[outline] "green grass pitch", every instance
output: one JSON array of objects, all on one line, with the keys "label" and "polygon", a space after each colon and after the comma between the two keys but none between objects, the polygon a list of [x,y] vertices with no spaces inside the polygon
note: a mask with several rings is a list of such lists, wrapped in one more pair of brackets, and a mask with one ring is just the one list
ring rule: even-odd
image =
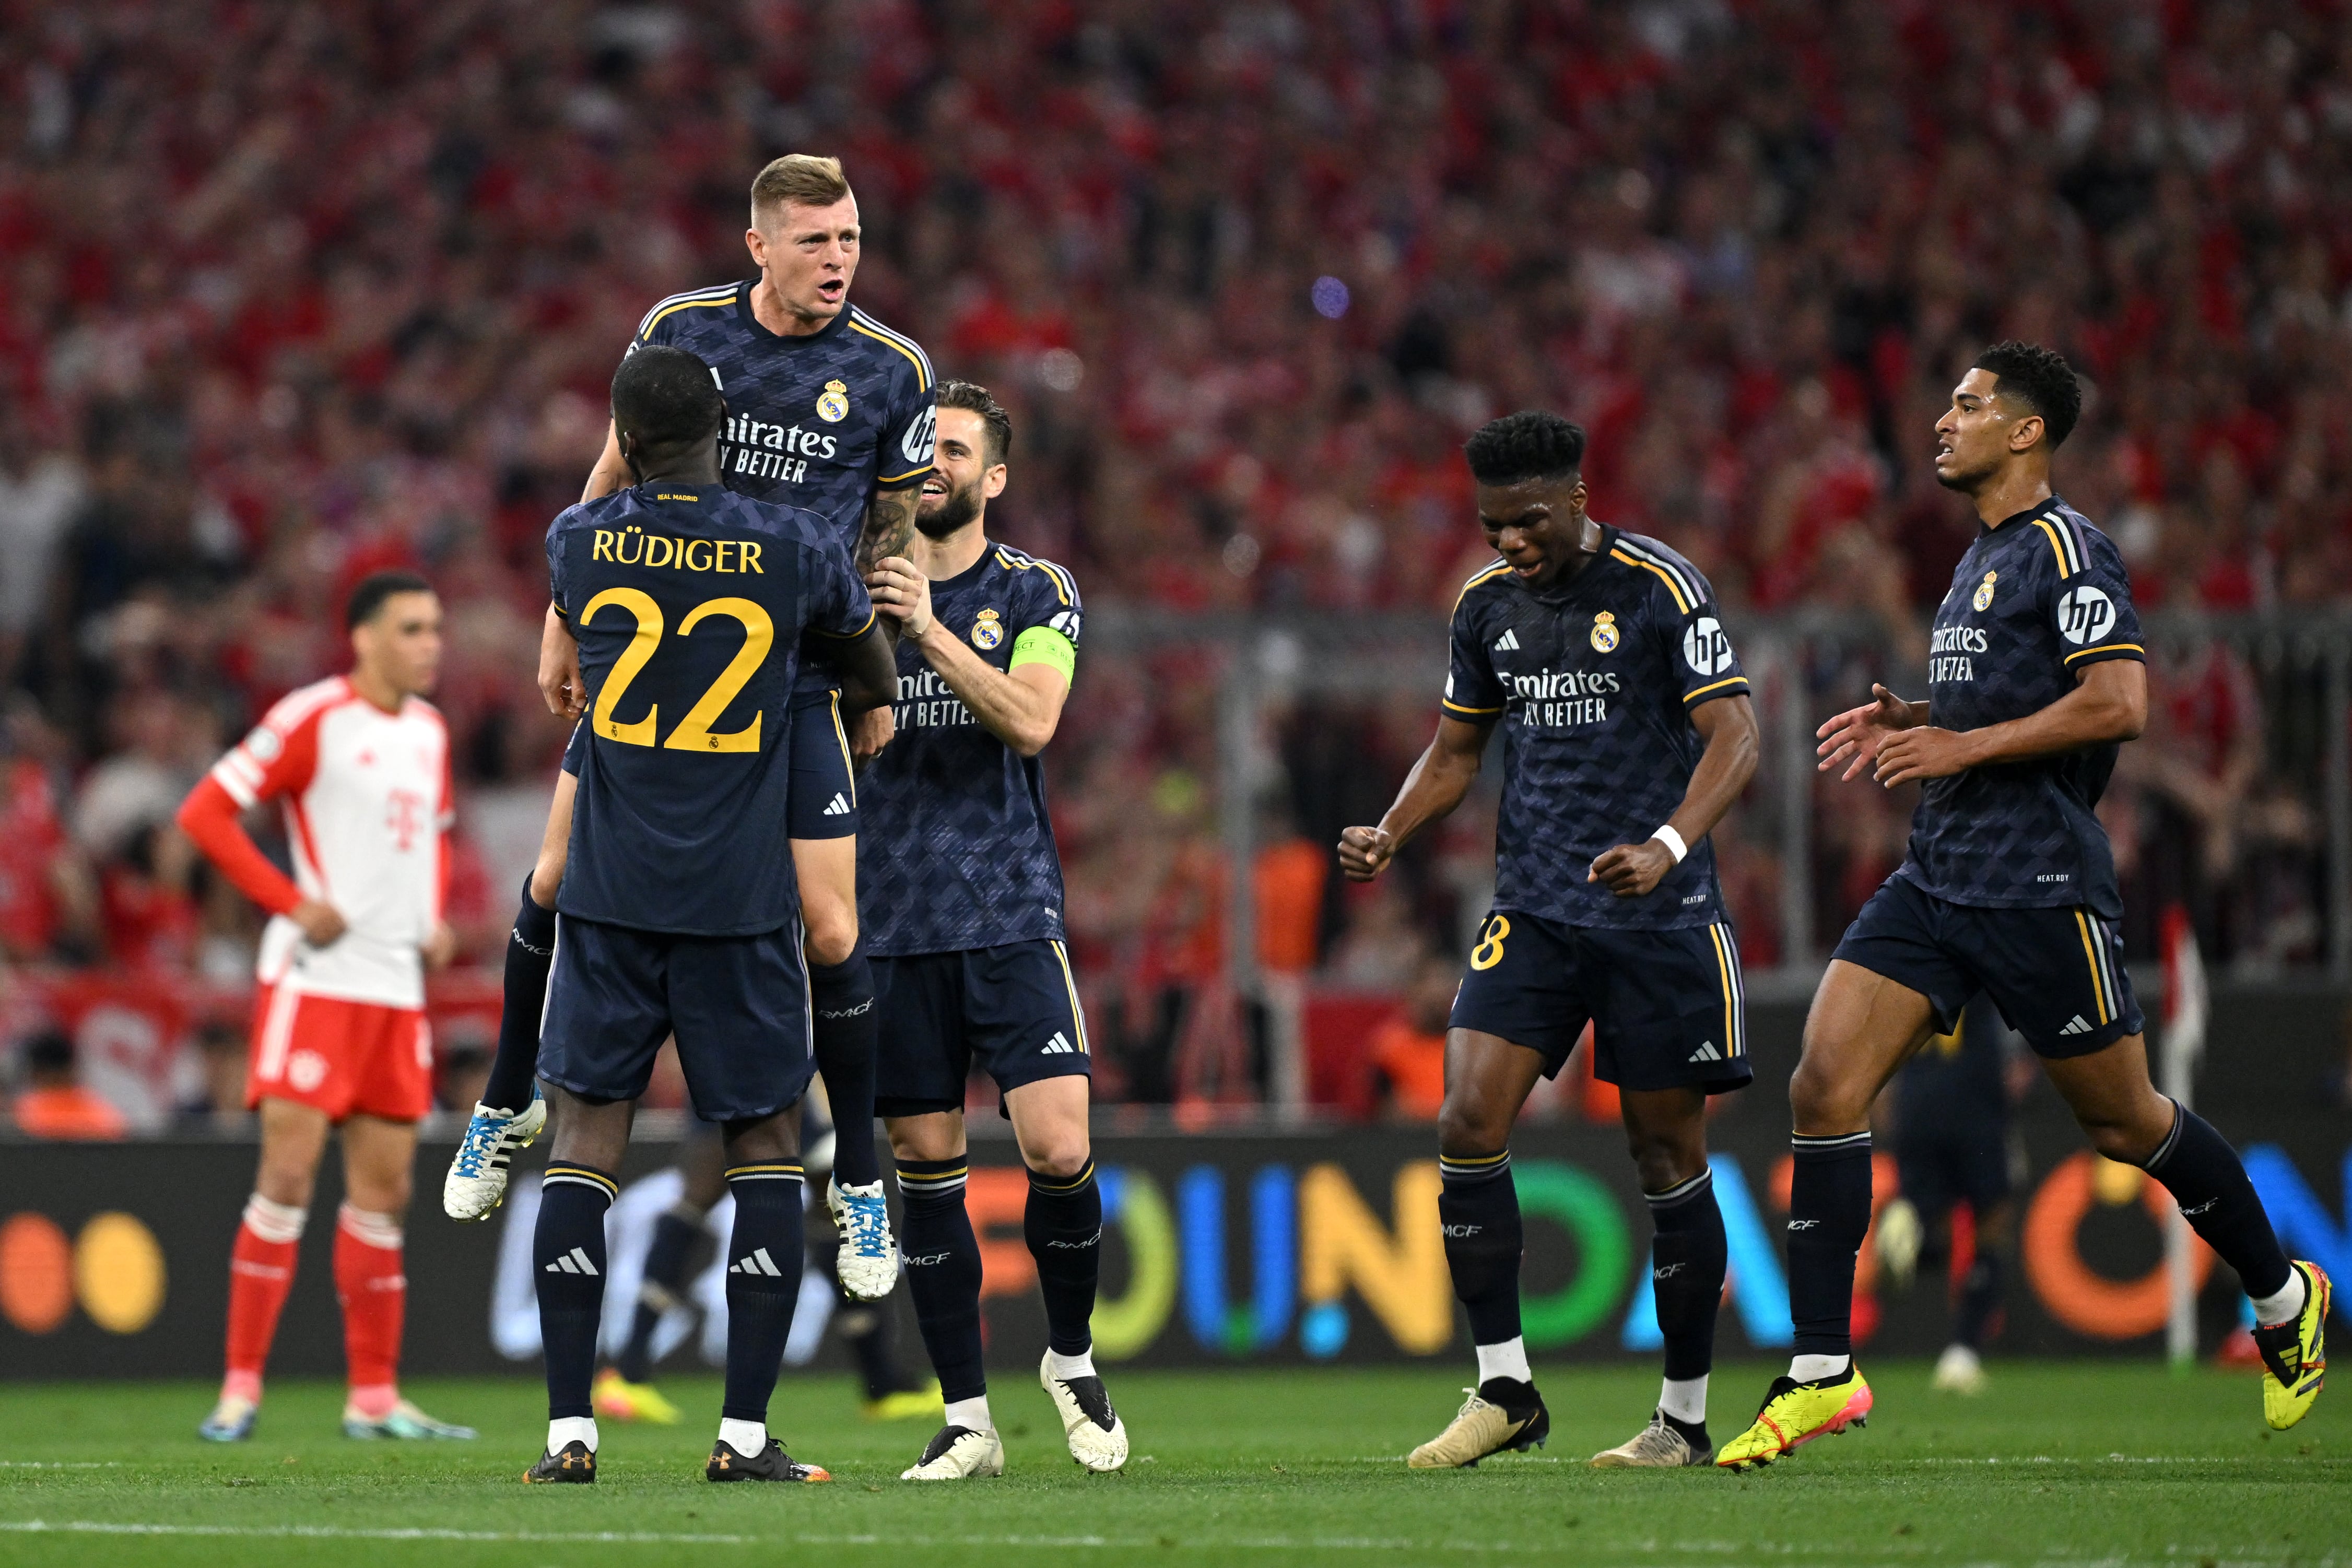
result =
[{"label": "green grass pitch", "polygon": [[[1972,1401],[1931,1394],[1923,1364],[1869,1365],[1879,1405],[1868,1431],[1824,1439],[1761,1474],[1592,1472],[1582,1461],[1631,1434],[1646,1416],[1657,1384],[1650,1370],[1538,1369],[1555,1421],[1549,1448],[1458,1472],[1407,1472],[1400,1456],[1450,1417],[1465,1377],[1453,1369],[1112,1375],[1136,1455],[1124,1475],[1088,1478],[1069,1463],[1045,1397],[1028,1381],[1003,1375],[992,1396],[1010,1461],[1003,1479],[919,1488],[896,1479],[930,1431],[927,1424],[867,1425],[840,1380],[789,1380],[779,1393],[778,1427],[794,1452],[833,1469],[831,1487],[711,1487],[700,1479],[719,1395],[708,1378],[665,1384],[695,1416],[671,1429],[605,1425],[598,1487],[525,1489],[516,1479],[543,1436],[538,1386],[517,1381],[421,1383],[410,1390],[432,1412],[480,1426],[479,1442],[437,1445],[347,1442],[337,1432],[339,1387],[274,1385],[257,1441],[235,1448],[204,1446],[192,1435],[210,1390],[192,1385],[0,1386],[0,1563],[21,1568],[111,1563],[493,1565],[771,1564],[781,1561],[979,1566],[1067,1563],[1390,1564],[1496,1561],[1670,1563],[2352,1564],[2352,1427],[2326,1401],[2294,1432],[2267,1433],[2252,1375],[2102,1364],[1995,1364],[1993,1390]],[[1743,1364],[1715,1374],[1716,1437],[1736,1433],[1771,1369]]]}]

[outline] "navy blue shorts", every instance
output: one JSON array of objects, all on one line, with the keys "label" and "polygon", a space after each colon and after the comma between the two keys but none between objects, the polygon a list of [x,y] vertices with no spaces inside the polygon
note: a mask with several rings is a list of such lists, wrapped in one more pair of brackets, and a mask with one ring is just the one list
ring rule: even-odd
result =
[{"label": "navy blue shorts", "polygon": [[1595,1077],[1623,1089],[1648,1091],[1689,1086],[1715,1094],[1744,1087],[1753,1078],[1746,1047],[1744,1005],[1738,952],[1728,923],[1664,931],[1569,926],[1516,911],[1496,910],[1485,921],[1454,1006],[1448,1026],[1488,1034],[1542,1053],[1548,1078],[1565,1063],[1589,1020],[1594,1030],[1592,1066]]},{"label": "navy blue shorts", "polygon": [[1066,951],[1059,940],[1035,939],[991,947],[870,960],[877,1006],[877,1113],[901,1117],[961,1108],[974,1063],[985,1069],[1003,1092],[1055,1076],[1091,1074],[1088,1042]]},{"label": "navy blue shorts", "polygon": [[1927,997],[1935,1011],[1937,1032],[1952,1032],[1970,998],[1980,990],[1989,995],[2006,1021],[2043,1059],[2084,1056],[2144,1030],[2144,1019],[2122,961],[2122,945],[2113,925],[2084,908],[1991,908],[1960,904],[1934,896],[1900,874],[1890,877],[1863,908],[1832,956],[1887,977]]},{"label": "navy blue shorts", "polygon": [[710,937],[658,933],[560,915],[541,1030],[538,1077],[583,1096],[600,1101],[635,1100],[647,1086],[659,1047],[673,1033],[694,1108],[700,1117],[719,1122],[747,1120],[784,1111],[802,1098],[814,1070],[809,1025],[811,1015],[798,923],[758,936]]},{"label": "navy blue shorts", "polygon": [[791,775],[787,808],[787,838],[796,840],[821,840],[853,836],[857,831],[858,817],[854,769],[837,690],[800,695],[791,711],[789,737]]}]

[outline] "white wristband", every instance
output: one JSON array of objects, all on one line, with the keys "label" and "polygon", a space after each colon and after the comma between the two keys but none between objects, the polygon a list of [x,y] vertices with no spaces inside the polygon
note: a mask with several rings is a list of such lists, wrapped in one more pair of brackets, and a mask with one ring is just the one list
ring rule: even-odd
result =
[{"label": "white wristband", "polygon": [[1678,832],[1670,825],[1663,825],[1652,834],[1653,841],[1664,844],[1668,850],[1676,864],[1682,863],[1687,853],[1687,847]]}]

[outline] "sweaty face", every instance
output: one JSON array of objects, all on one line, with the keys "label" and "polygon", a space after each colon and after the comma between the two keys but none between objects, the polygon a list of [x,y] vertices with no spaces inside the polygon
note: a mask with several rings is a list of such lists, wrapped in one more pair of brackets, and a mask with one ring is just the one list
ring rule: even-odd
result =
[{"label": "sweaty face", "polygon": [[2032,416],[2013,401],[1998,396],[1998,376],[1980,369],[1971,369],[1954,390],[1951,405],[1934,428],[1937,439],[1935,471],[1938,483],[1948,488],[1969,491],[1998,471],[2015,449],[2011,442],[2021,420]]},{"label": "sweaty face", "polygon": [[1557,584],[1580,558],[1586,490],[1579,476],[1528,480],[1507,486],[1477,485],[1475,494],[1480,521],[1489,545],[1508,562],[1516,577],[1528,586],[1539,589]]},{"label": "sweaty face", "polygon": [[767,214],[767,223],[751,230],[746,238],[778,301],[795,318],[820,324],[830,320],[843,309],[860,255],[860,221],[854,195],[824,208],[789,204]]},{"label": "sweaty face", "polygon": [[987,498],[1002,490],[1003,466],[987,462],[984,422],[968,409],[942,409],[937,415],[934,470],[923,482],[916,519],[918,528],[929,538],[942,538],[952,535],[979,515]]},{"label": "sweaty face", "polygon": [[403,695],[424,695],[436,686],[442,653],[442,609],[436,594],[413,591],[389,595],[372,618],[353,630],[353,646],[361,663],[381,674]]}]

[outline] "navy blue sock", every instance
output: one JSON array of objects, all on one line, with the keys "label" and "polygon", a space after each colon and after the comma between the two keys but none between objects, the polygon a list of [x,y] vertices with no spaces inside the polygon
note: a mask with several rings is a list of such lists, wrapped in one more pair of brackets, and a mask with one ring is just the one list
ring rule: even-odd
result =
[{"label": "navy blue sock", "polygon": [[1661,1193],[1644,1194],[1654,1225],[1653,1285],[1656,1314],[1664,1344],[1664,1377],[1684,1382],[1710,1373],[1717,1316],[1727,1270],[1727,1246],[1709,1170],[1699,1175]]},{"label": "navy blue sock", "polygon": [[1839,1137],[1792,1137],[1794,1163],[1788,1235],[1788,1265],[1795,1354],[1850,1355],[1852,1300],[1857,1252],[1870,1224],[1873,1199],[1872,1138],[1866,1131]]},{"label": "navy blue sock", "polygon": [[796,1160],[741,1165],[727,1171],[727,1181],[737,1204],[729,1243],[725,1286],[729,1320],[722,1416],[730,1419],[764,1422],[791,1328],[803,1275],[803,1168]]},{"label": "navy blue sock", "polygon": [[575,1163],[551,1163],[545,1171],[533,1239],[533,1266],[546,1369],[550,1419],[593,1416],[591,1393],[606,1270],[604,1218],[618,1189],[613,1176]]},{"label": "navy blue sock", "polygon": [[1047,1318],[1049,1348],[1061,1354],[1075,1355],[1091,1349],[1090,1320],[1097,1295],[1101,1255],[1102,1202],[1094,1166],[1090,1157],[1081,1171],[1070,1177],[1052,1176],[1031,1168],[1024,1220],[1024,1239],[1035,1262]]},{"label": "navy blue sock", "polygon": [[2171,1194],[2193,1229],[2239,1276],[2242,1288],[2251,1297],[2267,1297],[2286,1287],[2291,1267],[2237,1153],[2210,1124],[2176,1103],[2176,1119],[2171,1132],[2143,1167]]},{"label": "navy blue sock", "polygon": [[681,1206],[665,1211],[657,1219],[646,1254],[629,1340],[614,1364],[621,1376],[633,1384],[646,1381],[650,1373],[652,1339],[662,1317],[682,1301],[692,1251],[704,1228],[702,1213]]},{"label": "navy blue sock", "polygon": [[1439,1205],[1444,1247],[1454,1293],[1465,1307],[1475,1345],[1505,1343],[1521,1335],[1519,1280],[1524,1232],[1507,1150],[1493,1153],[1439,1156],[1442,1183]]},{"label": "navy blue sock", "polygon": [[874,985],[869,964],[861,945],[844,964],[827,967],[810,965],[809,977],[814,1015],[813,1030],[816,1065],[824,1079],[836,1134],[834,1178],[845,1185],[863,1186],[881,1180],[881,1166],[874,1135],[877,1031]]},{"label": "navy blue sock", "polygon": [[947,1402],[976,1397],[986,1393],[980,1300],[982,1272],[977,1240],[963,1201],[968,1160],[959,1157],[941,1161],[898,1161],[898,1176],[905,1208],[900,1240],[908,1284],[922,1337]]},{"label": "navy blue sock", "polygon": [[1954,1333],[1955,1342],[1971,1350],[1981,1351],[1990,1333],[1991,1322],[2001,1304],[2003,1279],[2002,1260],[1997,1253],[1979,1249],[1962,1280],[1955,1318]]},{"label": "navy blue sock", "polygon": [[510,932],[505,957],[502,1009],[497,1051],[481,1102],[496,1109],[520,1113],[532,1099],[540,1032],[555,941],[556,912],[542,908],[532,900],[527,876],[517,917]]}]

